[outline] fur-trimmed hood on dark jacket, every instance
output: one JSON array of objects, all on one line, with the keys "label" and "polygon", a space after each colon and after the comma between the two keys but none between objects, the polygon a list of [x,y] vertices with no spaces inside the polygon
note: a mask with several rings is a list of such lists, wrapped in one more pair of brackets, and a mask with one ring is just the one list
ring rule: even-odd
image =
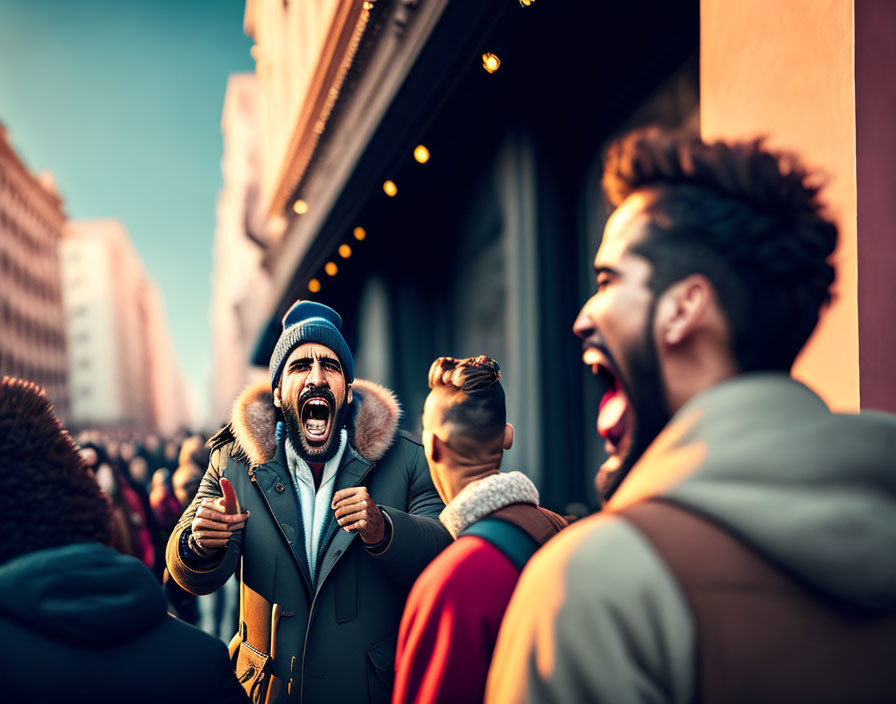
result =
[{"label": "fur-trimmed hood on dark jacket", "polygon": [[[269,461],[276,455],[277,443],[277,424],[282,418],[278,408],[274,406],[271,385],[265,381],[246,388],[234,403],[230,423],[209,440],[209,445],[215,449],[232,442],[234,446],[231,454],[234,459],[255,466]],[[352,385],[353,397],[346,423],[350,443],[361,456],[372,462],[380,460],[395,441],[402,410],[394,393],[381,385],[361,379],[355,379]]]}]

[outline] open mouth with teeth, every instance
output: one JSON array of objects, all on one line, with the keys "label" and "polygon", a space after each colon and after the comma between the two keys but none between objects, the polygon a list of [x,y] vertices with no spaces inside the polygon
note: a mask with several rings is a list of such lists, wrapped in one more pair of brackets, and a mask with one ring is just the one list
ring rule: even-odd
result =
[{"label": "open mouth with teeth", "polygon": [[597,433],[605,439],[605,451],[612,457],[622,460],[629,449],[634,421],[630,401],[624,389],[614,365],[607,355],[601,350],[595,347],[589,347],[584,351],[583,360],[592,370],[602,384],[604,390],[600,402],[597,420]]},{"label": "open mouth with teeth", "polygon": [[301,425],[304,436],[309,445],[316,446],[324,444],[328,439],[331,433],[333,412],[329,402],[323,397],[311,397],[304,402],[301,409]]}]

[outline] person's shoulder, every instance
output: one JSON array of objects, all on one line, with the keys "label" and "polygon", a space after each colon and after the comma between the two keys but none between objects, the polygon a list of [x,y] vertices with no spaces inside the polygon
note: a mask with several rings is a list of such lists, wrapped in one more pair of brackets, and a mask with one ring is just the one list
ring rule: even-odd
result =
[{"label": "person's shoulder", "polygon": [[463,603],[468,596],[482,594],[484,589],[493,590],[503,582],[508,582],[512,589],[520,573],[502,552],[483,538],[471,535],[459,537],[441,552],[427,567],[419,578],[414,589],[440,593],[442,599],[454,599]]},{"label": "person's shoulder", "polygon": [[403,466],[418,467],[426,467],[422,443],[412,434],[404,430],[397,430],[390,445],[378,462],[382,463],[397,463]]},{"label": "person's shoulder", "polygon": [[[638,691],[688,692],[690,681],[694,635],[689,609],[668,569],[640,532],[624,518],[610,514],[598,514],[576,522],[562,531],[533,556],[523,572],[506,615],[496,658],[498,675],[494,676],[494,687],[505,688],[518,673],[515,649],[536,652],[541,661],[556,663],[551,675],[532,675],[557,701],[625,701]],[[669,701],[687,701],[687,696],[670,696]]]},{"label": "person's shoulder", "polygon": [[236,679],[227,647],[223,641],[168,614],[146,638],[140,642],[139,649],[134,654],[134,660],[144,662],[148,669],[165,667],[167,685],[171,687],[170,702],[209,700],[224,702],[243,702],[248,701]]},{"label": "person's shoulder", "polygon": [[415,447],[422,448],[422,443],[418,437],[410,432],[405,430],[399,430],[396,436],[395,446],[401,443],[408,448],[412,449]]},{"label": "person's shoulder", "polygon": [[235,435],[231,423],[229,423],[224,426],[216,433],[210,437],[205,445],[213,452],[229,446],[233,445],[235,441]]},{"label": "person's shoulder", "polygon": [[596,514],[574,523],[561,531],[533,556],[526,568],[529,579],[540,577],[552,579],[562,578],[572,584],[579,584],[593,580],[600,583],[600,588],[593,591],[583,590],[581,597],[589,599],[600,593],[617,594],[620,589],[630,588],[634,584],[650,580],[659,562],[658,556],[636,528],[627,521],[612,514]]},{"label": "person's shoulder", "polygon": [[223,655],[226,662],[229,657],[226,646],[220,639],[214,637],[195,626],[188,624],[168,614],[160,624],[159,632],[161,640],[165,642],[169,648],[193,653],[193,657],[207,664],[213,664],[220,663]]},{"label": "person's shoulder", "polygon": [[484,571],[495,571],[495,568],[502,568],[501,571],[519,572],[501,550],[487,540],[477,535],[462,535],[455,540],[442,554],[448,553],[449,549],[452,560],[456,563],[456,570],[459,576],[469,575],[480,580]]},{"label": "person's shoulder", "polygon": [[231,459],[238,463],[250,466],[252,463],[247,452],[243,448],[231,423],[230,422],[207,441],[206,445],[210,450],[209,464],[222,472],[228,459]]}]

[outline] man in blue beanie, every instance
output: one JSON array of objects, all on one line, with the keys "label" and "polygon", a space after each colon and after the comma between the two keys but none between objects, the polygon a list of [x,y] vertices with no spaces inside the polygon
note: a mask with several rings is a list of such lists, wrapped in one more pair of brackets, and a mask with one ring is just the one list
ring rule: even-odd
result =
[{"label": "man in blue beanie", "polygon": [[207,594],[219,588],[239,566],[241,573],[240,628],[230,645],[237,676],[254,701],[353,702],[388,702],[391,696],[397,631],[407,593],[417,576],[451,539],[437,519],[443,505],[433,485],[420,444],[397,430],[401,409],[393,393],[377,384],[355,378],[352,355],[340,331],[342,322],[338,312],[318,302],[297,301],[283,317],[283,329],[270,360],[271,382],[248,388],[235,403],[230,423],[210,440],[213,454],[199,490],[168,542],[167,561],[171,576],[190,593]]}]

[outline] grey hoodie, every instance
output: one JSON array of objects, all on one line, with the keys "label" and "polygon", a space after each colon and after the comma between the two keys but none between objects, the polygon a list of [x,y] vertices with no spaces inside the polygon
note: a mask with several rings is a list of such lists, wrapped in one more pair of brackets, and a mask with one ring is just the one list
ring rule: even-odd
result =
[{"label": "grey hoodie", "polygon": [[610,512],[659,496],[714,521],[800,581],[845,602],[876,610],[896,607],[896,417],[882,413],[833,414],[811,390],[783,374],[740,375],[703,392],[682,407],[617,490],[606,512],[575,524],[535,556],[523,576],[502,625],[485,701],[686,702],[694,694],[694,626],[687,604],[668,569],[636,529]]}]

